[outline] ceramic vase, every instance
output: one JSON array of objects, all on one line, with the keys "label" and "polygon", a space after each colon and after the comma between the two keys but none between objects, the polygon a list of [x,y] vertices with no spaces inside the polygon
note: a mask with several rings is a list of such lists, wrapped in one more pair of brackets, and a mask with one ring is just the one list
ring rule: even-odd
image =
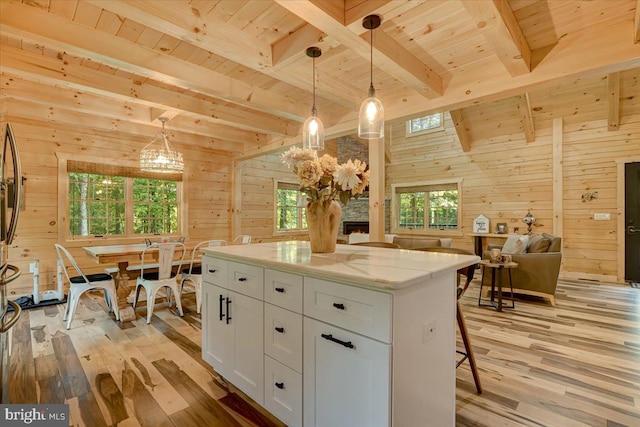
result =
[{"label": "ceramic vase", "polygon": [[331,253],[335,251],[339,226],[340,225],[342,212],[339,203],[333,200],[307,202],[306,213],[311,249],[312,253]]}]

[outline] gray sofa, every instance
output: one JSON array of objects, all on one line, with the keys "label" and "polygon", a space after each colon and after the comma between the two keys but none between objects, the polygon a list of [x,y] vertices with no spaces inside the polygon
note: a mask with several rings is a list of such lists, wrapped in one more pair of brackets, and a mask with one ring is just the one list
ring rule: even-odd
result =
[{"label": "gray sofa", "polygon": [[[518,268],[502,270],[503,289],[507,288],[509,283],[508,271],[511,270],[514,293],[531,295],[549,299],[552,305],[555,305],[555,293],[562,259],[561,246],[561,238],[544,233],[540,235],[533,235],[526,252],[522,254],[512,254],[512,260],[518,264]],[[483,286],[491,286],[491,273],[487,270],[483,277]],[[501,249],[503,245],[489,245],[488,250],[484,252],[483,259],[490,259],[489,250],[496,247]],[[536,242],[532,245],[534,237]]]}]

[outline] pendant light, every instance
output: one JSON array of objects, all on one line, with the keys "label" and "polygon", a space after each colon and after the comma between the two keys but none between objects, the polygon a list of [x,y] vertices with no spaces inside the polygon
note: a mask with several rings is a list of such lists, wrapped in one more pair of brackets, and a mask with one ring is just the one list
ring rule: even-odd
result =
[{"label": "pendant light", "polygon": [[358,130],[358,136],[367,139],[384,138],[384,110],[381,102],[376,96],[373,84],[373,30],[379,27],[381,23],[381,19],[379,15],[369,15],[364,18],[362,24],[364,28],[370,30],[371,67],[370,74],[370,85],[367,99],[362,104],[359,111]]},{"label": "pendant light", "polygon": [[317,111],[315,101],[315,58],[320,57],[322,52],[320,48],[316,47],[310,47],[306,49],[306,55],[313,59],[313,104],[310,117],[305,122],[303,126],[303,148],[312,149],[318,151],[324,150],[324,128],[322,122],[317,116]]},{"label": "pendant light", "polygon": [[173,148],[169,141],[168,137],[165,131],[165,123],[169,119],[165,117],[158,118],[162,123],[162,132],[158,135],[147,145],[143,148],[140,154],[140,170],[148,172],[175,173],[182,173],[184,169],[183,155]]}]

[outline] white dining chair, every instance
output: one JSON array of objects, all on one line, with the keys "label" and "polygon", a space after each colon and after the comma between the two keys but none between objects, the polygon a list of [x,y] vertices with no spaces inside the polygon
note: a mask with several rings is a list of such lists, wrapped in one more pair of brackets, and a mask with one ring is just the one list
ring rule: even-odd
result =
[{"label": "white dining chair", "polygon": [[[180,316],[183,316],[180,287],[177,282],[177,275],[183,262],[186,250],[185,244],[178,242],[171,242],[169,243],[154,243],[144,249],[141,255],[141,265],[140,276],[137,278],[133,304],[134,311],[135,310],[141,289],[145,289],[147,304],[147,325],[151,322],[156,296],[158,292],[161,288],[166,288],[167,298],[170,308],[174,298]],[[158,252],[158,262],[149,263],[153,258],[152,253]],[[176,259],[176,253],[180,254]]]},{"label": "white dining chair", "polygon": [[[66,329],[70,329],[71,322],[75,313],[80,296],[87,291],[99,289],[103,291],[108,311],[114,311],[116,320],[119,320],[119,312],[116,288],[115,283],[111,275],[104,273],[100,273],[85,275],[80,268],[73,257],[66,248],[59,244],[54,244],[59,260],[64,267],[63,270],[69,285],[69,291],[68,300],[64,312],[63,320],[66,321]],[[73,276],[68,275],[70,267],[76,270],[77,275]]]},{"label": "white dining chair", "polygon": [[203,254],[199,251],[204,247],[226,246],[227,242],[224,240],[207,240],[199,243],[195,246],[192,252],[191,261],[188,268],[182,269],[181,286],[181,292],[185,282],[190,281],[194,287],[196,298],[196,307],[197,313],[201,313],[202,299],[202,268],[200,260]]},{"label": "white dining chair", "polygon": [[251,236],[249,235],[238,235],[232,242],[233,245],[250,244],[251,242]]}]

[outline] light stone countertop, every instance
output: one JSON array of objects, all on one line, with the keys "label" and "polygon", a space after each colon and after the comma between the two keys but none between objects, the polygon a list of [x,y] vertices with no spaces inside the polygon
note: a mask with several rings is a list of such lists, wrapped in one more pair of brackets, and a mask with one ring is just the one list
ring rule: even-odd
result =
[{"label": "light stone countertop", "polygon": [[429,278],[479,262],[479,256],[395,249],[337,244],[335,253],[311,254],[309,242],[295,241],[275,242],[244,245],[212,247],[203,249],[203,253],[221,259],[238,262],[300,274],[326,280],[385,290],[396,290],[426,282]]}]

